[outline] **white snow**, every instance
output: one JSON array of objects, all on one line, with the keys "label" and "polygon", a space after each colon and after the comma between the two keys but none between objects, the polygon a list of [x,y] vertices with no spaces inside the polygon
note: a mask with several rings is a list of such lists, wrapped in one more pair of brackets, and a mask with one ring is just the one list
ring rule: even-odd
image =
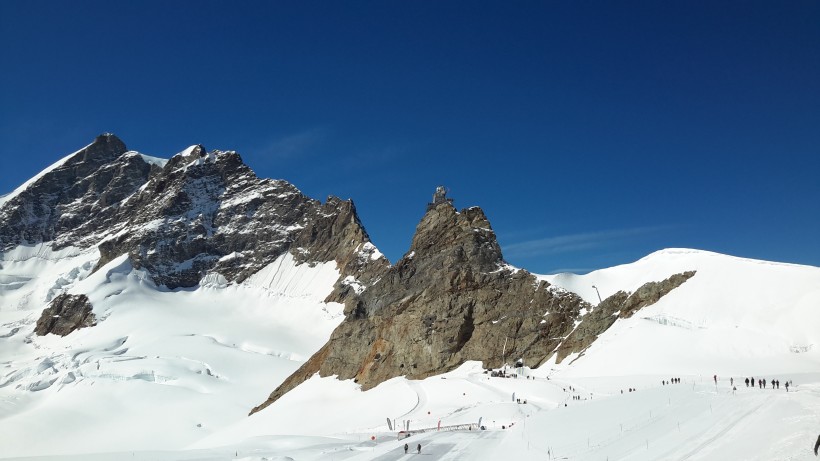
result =
[{"label": "white snow", "polygon": [[[820,332],[820,268],[761,262],[690,250],[664,250],[636,262],[580,276],[564,275],[542,277],[597,304],[596,285],[603,297],[689,269],[698,273],[655,305],[615,324],[588,350],[557,365],[551,361],[537,369],[522,368],[517,379],[489,377],[478,362],[470,362],[449,373],[419,381],[397,377],[363,393],[354,382],[315,376],[264,410],[248,418],[247,413],[325,342],[341,319],[342,305],[322,302],[340,275],[334,263],[300,266],[287,254],[242,284],[226,284],[220,274],[207,274],[198,289],[169,291],[158,288],[122,256],[90,275],[98,254],[71,249],[58,253],[45,246],[20,247],[0,258],[0,459],[51,460],[325,460],[404,460],[403,444],[421,444],[423,459],[718,460],[813,460],[810,450],[817,435],[816,417],[820,408]],[[32,335],[33,326],[53,287],[90,296],[99,323],[64,337]],[[744,376],[781,380],[781,389],[745,387]],[[388,430],[387,417],[398,427],[409,421],[412,436],[399,442],[396,430]],[[419,432],[439,425],[464,425],[461,430]],[[661,385],[672,377],[681,377],[682,384]],[[796,385],[787,393],[783,384],[791,379]]]},{"label": "white snow", "polygon": [[157,166],[162,168],[168,163],[168,159],[161,158],[150,156],[144,154],[138,153],[146,163]]}]

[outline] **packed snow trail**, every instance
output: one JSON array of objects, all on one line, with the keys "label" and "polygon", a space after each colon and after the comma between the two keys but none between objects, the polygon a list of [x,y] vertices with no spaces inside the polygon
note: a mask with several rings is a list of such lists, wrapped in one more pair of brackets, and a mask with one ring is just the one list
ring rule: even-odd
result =
[{"label": "packed snow trail", "polygon": [[756,412],[768,402],[764,400],[744,413],[734,418],[726,425],[721,428],[718,432],[701,443],[688,453],[679,459],[679,461],[684,461],[688,460],[719,439],[725,436],[729,431],[733,429],[742,421],[751,415]]}]

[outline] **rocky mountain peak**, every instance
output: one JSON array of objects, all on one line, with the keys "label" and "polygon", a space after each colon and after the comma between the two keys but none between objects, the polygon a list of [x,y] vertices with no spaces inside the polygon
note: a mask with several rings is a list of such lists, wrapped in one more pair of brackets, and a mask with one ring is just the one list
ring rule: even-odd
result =
[{"label": "rocky mountain peak", "polygon": [[127,149],[124,143],[113,134],[108,133],[96,137],[92,143],[68,157],[48,171],[44,172],[24,190],[4,203],[0,211],[0,249],[6,249],[22,243],[53,242],[56,248],[69,245],[83,246],[78,241],[93,228],[104,228],[116,211],[118,202],[130,195],[146,180],[153,168],[139,156],[126,155]]},{"label": "rocky mountain peak", "polygon": [[81,151],[87,155],[110,153],[108,160],[115,158],[123,153],[127,151],[125,143],[113,133],[104,133],[97,136],[92,143]]},{"label": "rocky mountain peak", "polygon": [[[98,247],[101,256],[97,268],[123,254],[127,254],[133,267],[147,270],[157,284],[171,288],[195,286],[206,275],[211,273],[230,282],[240,282],[289,251],[298,262],[311,264],[335,260],[342,275],[367,280],[388,266],[387,259],[376,253],[351,201],[329,198],[325,204],[307,197],[287,181],[258,178],[235,151],[208,151],[200,144],[191,146],[165,162],[147,159],[136,152],[128,152],[124,143],[112,134],[102,134],[90,144],[43,174],[0,208],[0,248],[10,248],[20,244],[47,242],[54,248],[69,246],[83,248]],[[344,286],[339,285],[336,299],[344,300]]]},{"label": "rocky mountain peak", "polygon": [[[440,187],[416,229],[410,251],[396,264],[386,269],[379,279],[365,290],[346,298],[345,319],[332,334],[328,343],[287,379],[254,412],[261,410],[315,374],[355,380],[365,390],[396,376],[419,379],[453,370],[467,360],[482,361],[486,366],[497,367],[520,357],[526,365],[536,367],[557,354],[558,360],[572,353],[581,352],[592,343],[584,340],[599,334],[613,323],[602,321],[585,323],[585,335],[577,339],[572,333],[585,315],[597,309],[575,294],[553,287],[524,270],[513,268],[503,262],[500,248],[487,218],[480,208],[474,207],[457,212]],[[678,277],[659,288],[638,290],[642,300],[652,303],[689,277]]]},{"label": "rocky mountain peak", "polygon": [[496,269],[503,261],[501,250],[491,226],[483,211],[476,206],[457,212],[451,202],[441,202],[429,208],[417,227],[410,248],[410,254],[417,259],[424,259],[429,256],[447,256],[444,262],[448,265],[470,264],[480,271],[490,271]]}]

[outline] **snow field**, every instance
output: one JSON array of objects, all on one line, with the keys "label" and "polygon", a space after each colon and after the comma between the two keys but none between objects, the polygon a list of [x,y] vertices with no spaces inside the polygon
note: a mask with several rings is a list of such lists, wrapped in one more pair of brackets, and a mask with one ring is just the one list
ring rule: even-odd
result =
[{"label": "snow field", "polygon": [[[698,274],[656,304],[618,322],[576,360],[524,370],[519,379],[490,378],[479,363],[470,362],[444,375],[413,382],[399,376],[363,393],[353,382],[315,376],[264,410],[248,418],[247,413],[324,343],[342,318],[342,305],[322,303],[339,276],[334,265],[299,266],[287,254],[240,285],[222,283],[218,274],[209,274],[197,289],[166,291],[120,257],[91,275],[98,254],[70,249],[54,252],[47,246],[21,247],[1,255],[0,302],[0,459],[53,460],[326,460],[403,460],[403,444],[422,444],[422,456],[440,460],[555,459],[590,460],[810,460],[820,412],[820,362],[817,333],[820,272],[818,268],[751,261],[692,250],[664,250],[632,264],[580,276],[551,276],[551,283],[596,297],[593,284],[607,297],[616,287],[629,289],[694,268]],[[33,335],[34,323],[48,300],[61,291],[88,294],[99,324],[62,337]],[[411,430],[482,422],[487,431],[417,432],[403,442],[387,427],[387,417],[399,427],[409,420]],[[744,387],[742,377],[795,380],[794,392]],[[672,377],[683,378],[680,384],[661,386]],[[728,377],[734,377],[738,392],[732,393]],[[710,376],[720,376],[716,387]]]},{"label": "snow field", "polygon": [[[324,343],[341,318],[342,305],[319,303],[316,299],[328,295],[338,274],[331,278],[327,273],[336,269],[320,265],[310,270],[286,262],[267,272],[277,279],[289,281],[272,293],[267,287],[247,285],[213,289],[166,291],[155,287],[145,275],[132,269],[123,256],[84,279],[78,281],[69,289],[89,295],[99,325],[79,330],[65,337],[33,335],[33,328],[40,311],[3,311],[0,344],[0,429],[5,436],[1,457],[26,454],[59,455],[88,452],[90,445],[95,452],[155,449],[178,449],[205,437],[228,422],[245,419],[248,412]],[[304,296],[298,277],[306,277],[314,288],[313,296]],[[34,442],[47,433],[48,445]],[[324,294],[319,284],[325,281]],[[291,270],[297,275],[281,274]]]}]

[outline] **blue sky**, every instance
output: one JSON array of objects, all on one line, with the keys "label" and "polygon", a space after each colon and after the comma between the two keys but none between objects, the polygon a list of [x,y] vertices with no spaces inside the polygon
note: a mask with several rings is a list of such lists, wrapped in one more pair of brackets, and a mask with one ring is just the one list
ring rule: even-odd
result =
[{"label": "blue sky", "polygon": [[309,196],[323,200],[330,194],[353,199],[374,242],[394,263],[408,248],[415,228],[437,184],[449,186],[457,207],[481,206],[489,217],[509,263],[542,273],[569,270],[579,272],[630,262],[664,247],[689,247],[754,258],[820,266],[820,2],[695,1],[691,2],[355,2],[193,1],[81,2],[0,1],[0,191],[7,192],[62,156],[87,144],[100,132],[115,132],[132,150],[167,158],[191,144],[239,152],[260,177],[288,179]]}]

